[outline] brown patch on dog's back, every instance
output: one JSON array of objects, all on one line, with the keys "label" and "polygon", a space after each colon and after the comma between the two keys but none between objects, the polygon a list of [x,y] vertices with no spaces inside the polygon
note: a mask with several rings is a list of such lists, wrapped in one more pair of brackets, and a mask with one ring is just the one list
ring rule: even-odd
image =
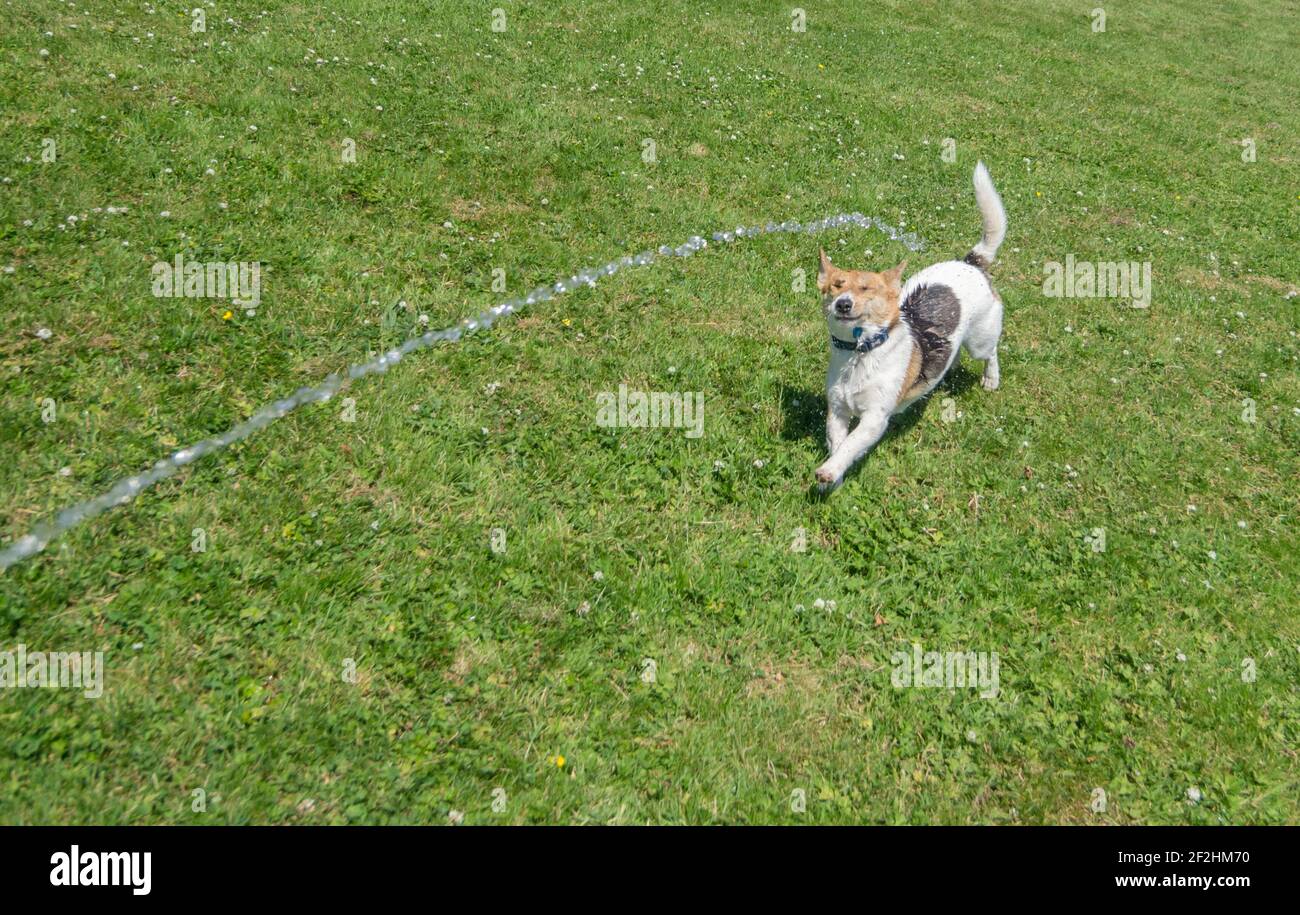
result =
[{"label": "brown patch on dog's back", "polygon": [[896,406],[916,395],[912,393],[924,385],[918,385],[923,364],[923,357],[921,349],[913,339],[911,355]]},{"label": "brown patch on dog's back", "polygon": [[916,287],[902,304],[901,311],[911,331],[915,348],[920,353],[921,367],[913,385],[903,397],[916,396],[926,388],[938,383],[950,363],[954,346],[953,337],[960,319],[960,303],[952,289],[947,285],[935,284]]}]

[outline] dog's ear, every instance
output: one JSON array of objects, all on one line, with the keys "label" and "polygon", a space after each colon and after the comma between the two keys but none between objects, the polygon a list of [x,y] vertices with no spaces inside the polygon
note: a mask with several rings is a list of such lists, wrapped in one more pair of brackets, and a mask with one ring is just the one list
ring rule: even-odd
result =
[{"label": "dog's ear", "polygon": [[819,248],[819,258],[818,281],[819,285],[824,286],[830,273],[834,268],[832,263],[825,253],[824,249]]},{"label": "dog's ear", "polygon": [[894,267],[882,274],[883,278],[891,284],[898,285],[902,274],[907,264],[907,260],[903,260]]}]

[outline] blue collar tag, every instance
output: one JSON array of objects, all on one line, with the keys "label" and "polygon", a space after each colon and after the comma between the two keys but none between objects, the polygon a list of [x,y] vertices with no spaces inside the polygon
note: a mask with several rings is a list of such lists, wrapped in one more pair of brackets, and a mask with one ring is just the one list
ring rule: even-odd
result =
[{"label": "blue collar tag", "polygon": [[849,351],[866,352],[876,348],[883,344],[888,339],[888,330],[883,328],[870,337],[865,337],[863,327],[853,327],[854,342],[845,341],[831,335],[831,343],[835,348]]}]

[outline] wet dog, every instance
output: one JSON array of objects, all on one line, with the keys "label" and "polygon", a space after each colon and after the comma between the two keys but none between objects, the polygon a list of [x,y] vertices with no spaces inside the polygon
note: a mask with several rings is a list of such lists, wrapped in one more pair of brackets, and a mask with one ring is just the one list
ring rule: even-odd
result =
[{"label": "wet dog", "polygon": [[[982,386],[995,391],[1000,382],[997,348],[1002,328],[1003,302],[989,281],[988,269],[1006,234],[1006,211],[982,161],[974,169],[973,184],[983,226],[982,238],[961,261],[945,261],[928,267],[901,283],[906,261],[882,273],[838,269],[822,250],[817,278],[830,335],[830,361],[827,377],[827,459],[814,473],[823,491],[838,487],[846,472],[882,437],[891,416],[933,390],[952,365],[963,346],[971,357],[985,361]],[[859,422],[850,432],[850,423],[855,416]]]}]

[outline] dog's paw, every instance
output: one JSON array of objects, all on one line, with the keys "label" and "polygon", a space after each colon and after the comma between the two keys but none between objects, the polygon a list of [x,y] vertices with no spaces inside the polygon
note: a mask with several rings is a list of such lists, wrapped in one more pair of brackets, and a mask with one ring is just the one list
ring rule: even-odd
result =
[{"label": "dog's paw", "polygon": [[823,493],[829,492],[838,487],[842,480],[841,474],[835,469],[827,465],[823,465],[815,471],[814,475],[817,482],[819,491]]},{"label": "dog's paw", "polygon": [[988,391],[994,391],[998,389],[1000,382],[999,377],[991,377],[987,375],[984,375],[981,380],[982,388]]}]

